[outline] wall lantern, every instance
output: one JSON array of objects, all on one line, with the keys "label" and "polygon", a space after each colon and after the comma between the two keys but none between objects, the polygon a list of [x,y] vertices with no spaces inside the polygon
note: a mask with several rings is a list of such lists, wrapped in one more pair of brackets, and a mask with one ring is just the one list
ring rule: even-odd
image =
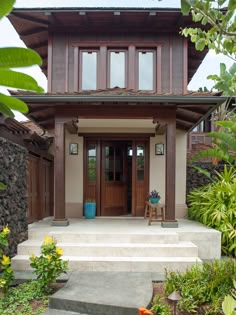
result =
[{"label": "wall lantern", "polygon": [[176,310],[177,302],[181,300],[182,298],[180,294],[178,293],[180,292],[174,291],[168,296],[168,299],[173,302],[173,315],[176,315]]},{"label": "wall lantern", "polygon": [[69,154],[72,155],[78,155],[78,143],[70,143],[69,146]]},{"label": "wall lantern", "polygon": [[164,144],[162,143],[159,143],[155,144],[155,155],[164,155]]}]

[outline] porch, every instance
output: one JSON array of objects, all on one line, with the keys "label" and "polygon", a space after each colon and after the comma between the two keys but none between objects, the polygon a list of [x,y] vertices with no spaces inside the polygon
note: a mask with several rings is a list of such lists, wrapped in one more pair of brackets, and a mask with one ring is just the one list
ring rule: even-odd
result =
[{"label": "porch", "polygon": [[51,226],[53,218],[50,217],[38,222],[29,225],[29,239],[18,246],[18,254],[13,258],[12,262],[14,270],[30,270],[28,259],[33,252],[37,256],[40,252],[40,247],[46,235],[50,235],[56,239],[58,245],[63,249],[64,255],[64,259],[69,260],[69,265],[71,270],[84,271],[111,271],[146,272],[164,272],[165,268],[177,271],[183,271],[200,260],[219,259],[221,250],[221,236],[219,232],[209,228],[197,222],[184,219],[179,219],[179,228],[162,228],[160,223],[153,223],[148,227],[148,221],[140,217],[138,218],[123,216],[125,217],[98,217],[92,220],[80,219],[70,219],[70,225],[66,227]]}]

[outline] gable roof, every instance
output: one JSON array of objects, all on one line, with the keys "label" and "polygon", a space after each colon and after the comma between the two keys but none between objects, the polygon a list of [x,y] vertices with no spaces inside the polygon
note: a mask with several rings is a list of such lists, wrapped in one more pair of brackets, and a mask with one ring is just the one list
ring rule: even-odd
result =
[{"label": "gable roof", "polygon": [[[8,17],[27,47],[34,49],[40,54],[43,60],[42,70],[47,76],[48,52],[48,32],[71,32],[77,29],[83,32],[95,32],[97,35],[99,30],[103,33],[111,34],[111,28],[114,33],[122,30],[124,33],[128,29],[130,33],[135,32],[143,35],[151,33],[157,36],[165,34],[166,36],[171,35],[179,36],[180,29],[186,26],[192,26],[197,24],[192,22],[191,16],[183,16],[179,8],[159,8],[158,6],[144,7],[104,7],[93,7],[84,5],[80,7],[78,6],[62,8],[61,7],[41,8],[20,8],[14,9]],[[201,52],[196,52],[195,48],[193,43],[189,42],[188,47],[188,81],[190,81],[206,54],[208,50],[206,49]],[[157,1],[149,1],[149,3],[157,3]],[[82,1],[78,3],[86,3]]]}]

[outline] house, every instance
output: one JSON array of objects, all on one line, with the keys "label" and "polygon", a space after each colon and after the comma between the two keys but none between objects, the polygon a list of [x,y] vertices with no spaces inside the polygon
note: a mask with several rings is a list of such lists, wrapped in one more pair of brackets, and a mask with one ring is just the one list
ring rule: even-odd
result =
[{"label": "house", "polygon": [[32,120],[40,127],[54,136],[54,225],[67,225],[70,217],[81,217],[83,213],[83,204],[86,199],[95,199],[97,206],[97,216],[118,216],[123,215],[144,216],[144,204],[149,191],[155,189],[161,193],[161,202],[165,204],[165,221],[162,226],[174,227],[178,225],[177,218],[185,217],[185,210],[187,132],[195,127],[226,99],[215,93],[187,92],[187,85],[199,66],[207,51],[196,52],[193,44],[179,34],[181,28],[192,24],[191,16],[183,16],[178,8],[136,7],[132,4],[127,7],[92,7],[88,6],[60,8],[17,8],[10,14],[9,19],[26,45],[39,53],[43,59],[42,69],[48,79],[48,92],[40,95],[21,92],[15,93],[17,97],[26,102],[29,107],[28,118]]}]

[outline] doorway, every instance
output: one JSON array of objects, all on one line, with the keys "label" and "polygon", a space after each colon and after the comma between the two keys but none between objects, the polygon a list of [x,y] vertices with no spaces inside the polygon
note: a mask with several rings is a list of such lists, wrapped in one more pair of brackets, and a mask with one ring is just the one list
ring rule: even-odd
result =
[{"label": "doorway", "polygon": [[84,199],[95,199],[97,204],[97,216],[120,216],[122,215],[143,216],[144,212],[144,205],[148,191],[149,175],[149,139],[105,139],[101,140],[89,140],[85,141],[85,154],[86,175],[84,181]]}]

